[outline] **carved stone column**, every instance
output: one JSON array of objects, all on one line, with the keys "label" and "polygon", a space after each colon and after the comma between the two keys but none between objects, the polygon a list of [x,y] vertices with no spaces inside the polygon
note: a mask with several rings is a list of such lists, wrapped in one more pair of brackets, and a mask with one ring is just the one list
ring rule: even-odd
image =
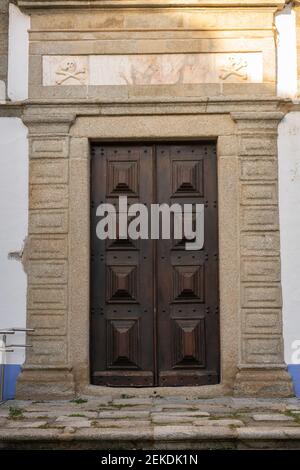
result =
[{"label": "carved stone column", "polygon": [[47,110],[40,108],[37,115],[27,110],[24,114],[23,120],[29,131],[29,165],[30,171],[29,180],[30,184],[29,209],[29,231],[25,255],[25,264],[28,277],[27,316],[27,326],[35,329],[28,340],[33,347],[27,351],[25,364],[17,385],[17,396],[30,399],[67,397],[74,395],[74,382],[69,357],[69,343],[67,334],[68,310],[68,223],[69,141],[68,132],[75,116],[66,114],[52,115],[53,111],[48,115]]},{"label": "carved stone column", "polygon": [[240,361],[234,391],[236,395],[285,397],[293,394],[291,382],[284,363],[283,354],[282,320],[281,309],[282,305],[281,292],[279,223],[277,187],[278,180],[277,159],[277,127],[284,114],[278,112],[239,112],[231,114],[237,125],[239,162],[240,198],[239,204],[240,230],[240,319]]}]

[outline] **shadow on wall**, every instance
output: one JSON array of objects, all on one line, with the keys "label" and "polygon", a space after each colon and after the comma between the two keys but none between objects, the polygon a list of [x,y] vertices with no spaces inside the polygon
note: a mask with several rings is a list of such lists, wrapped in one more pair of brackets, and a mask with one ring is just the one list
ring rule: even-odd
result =
[{"label": "shadow on wall", "polygon": [[21,370],[21,366],[16,364],[10,364],[4,366],[4,378],[3,399],[6,400],[10,400],[15,398],[16,388],[16,384],[17,378]]},{"label": "shadow on wall", "polygon": [[288,365],[288,371],[292,378],[294,387],[295,395],[300,398],[300,364],[291,364],[293,365]]}]

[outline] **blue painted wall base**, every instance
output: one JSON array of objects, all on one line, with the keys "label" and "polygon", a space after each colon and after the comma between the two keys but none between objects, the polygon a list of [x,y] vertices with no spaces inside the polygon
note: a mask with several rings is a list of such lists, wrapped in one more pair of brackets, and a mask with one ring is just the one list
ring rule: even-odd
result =
[{"label": "blue painted wall base", "polygon": [[290,364],[292,365],[288,365],[288,371],[291,376],[293,380],[294,387],[295,393],[297,397],[300,397],[300,364]]},{"label": "blue painted wall base", "polygon": [[16,391],[16,384],[17,378],[21,370],[21,365],[15,364],[8,364],[10,365],[5,365],[4,374],[4,400],[9,400],[14,399]]}]

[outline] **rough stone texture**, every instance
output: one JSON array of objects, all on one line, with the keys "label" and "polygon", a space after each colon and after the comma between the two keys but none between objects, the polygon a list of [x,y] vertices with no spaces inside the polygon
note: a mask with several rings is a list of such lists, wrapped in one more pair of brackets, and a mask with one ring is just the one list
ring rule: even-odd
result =
[{"label": "rough stone texture", "polygon": [[166,425],[170,425],[174,424],[174,425],[182,423],[188,423],[192,424],[194,420],[192,416],[175,416],[167,414],[162,413],[157,415],[156,414],[152,416],[152,423],[155,424],[160,425],[164,424]]},{"label": "rough stone texture", "polygon": [[26,429],[26,428],[30,429],[41,428],[47,425],[47,421],[34,421],[36,422],[25,421],[19,420],[21,421],[12,421],[8,423],[8,427],[11,428],[17,428]]},{"label": "rough stone texture", "polygon": [[91,426],[92,422],[89,420],[83,417],[79,417],[63,416],[59,416],[55,421],[55,423],[59,426],[66,427],[78,428],[76,427],[82,428],[86,428]]},{"label": "rough stone texture", "polygon": [[[293,394],[292,386],[284,367],[282,334],[277,334],[282,325],[281,310],[282,301],[281,297],[280,274],[280,252],[278,214],[278,206],[268,205],[268,200],[263,201],[265,212],[272,214],[273,225],[270,231],[268,217],[255,218],[255,224],[244,224],[245,211],[253,210],[251,202],[240,198],[240,245],[242,276],[241,281],[241,311],[242,315],[241,338],[241,357],[235,385],[235,394],[240,395],[259,396],[264,394],[272,396],[288,396]],[[240,184],[241,194],[245,185],[262,182],[277,181],[277,127],[283,115],[278,112],[267,114],[258,112],[252,113],[238,113],[231,114],[237,123],[237,131],[239,144]],[[272,322],[278,327],[262,330],[260,323],[266,314],[265,307],[272,308]],[[259,321],[254,324],[251,317],[253,311]],[[272,277],[267,266],[271,261]],[[258,370],[264,363],[267,371]],[[250,335],[247,324],[252,321]]]},{"label": "rough stone texture", "polygon": [[94,420],[92,424],[94,428],[105,429],[114,428],[118,428],[135,429],[136,427],[145,428],[149,427],[150,426],[150,422],[149,420],[147,421],[143,419],[139,419],[131,418],[130,420],[128,416],[128,419],[124,418],[118,419],[109,419],[101,418],[101,420]]},{"label": "rough stone texture", "polygon": [[242,366],[240,366],[238,374],[237,373],[234,389],[235,395],[240,396],[256,397],[257,396],[275,397],[282,396],[293,396],[293,387],[291,381],[291,379],[284,366],[278,369],[276,368],[272,370],[274,366],[270,365],[270,370],[261,368]]},{"label": "rough stone texture", "polygon": [[281,414],[269,414],[263,413],[265,414],[256,414],[252,415],[252,418],[256,421],[293,421],[293,418],[290,416],[285,415]]},{"label": "rough stone texture", "polygon": [[193,421],[193,424],[197,426],[212,426],[219,427],[217,426],[237,427],[244,426],[244,424],[241,420],[233,419],[219,419],[205,420],[197,419]]},{"label": "rough stone texture", "polygon": [[152,405],[153,401],[152,399],[142,398],[123,398],[121,399],[114,399],[112,402],[113,406],[121,406],[119,407],[128,406],[132,406],[136,408],[137,406],[142,405]]},{"label": "rough stone texture", "polygon": [[130,418],[132,419],[141,418],[145,418],[149,417],[149,411],[135,411],[134,409],[130,408],[130,409],[118,411],[114,410],[108,411],[100,411],[99,413],[99,417],[105,419],[126,419]]},{"label": "rough stone texture", "polygon": [[74,434],[76,431],[77,430],[73,427],[65,427],[64,429],[64,433],[67,434]]},{"label": "rough stone texture", "polygon": [[[300,417],[290,412],[289,408],[297,409],[300,405],[298,399],[253,399],[219,398],[213,399],[155,398],[144,400],[142,405],[139,400],[132,397],[123,400],[120,396],[114,401],[121,404],[106,402],[94,397],[85,397],[77,402],[57,401],[38,403],[22,401],[10,401],[0,405],[0,449],[49,449],[106,449],[194,449],[251,448],[255,449],[296,448],[300,446]],[[37,408],[50,410],[48,416],[36,416]],[[10,415],[17,407],[22,415],[15,420]],[[168,412],[157,412],[158,406]],[[200,408],[206,416],[199,417]],[[141,405],[146,408],[143,412],[139,411]],[[185,420],[180,414],[185,412]],[[88,409],[96,410],[88,413]]]},{"label": "rough stone texture", "polygon": [[[195,407],[194,409],[190,409],[190,411],[180,411],[180,405],[178,410],[176,405],[173,405],[173,408],[171,409],[173,418],[174,417],[190,418],[191,417],[196,418],[194,417],[201,418],[206,418],[210,416],[210,413],[202,411],[197,411],[199,410]],[[156,416],[161,418],[161,416],[172,416],[167,412],[171,410],[170,409],[164,407],[159,410],[158,411],[162,414],[157,414]],[[164,413],[160,412],[164,411]]]}]

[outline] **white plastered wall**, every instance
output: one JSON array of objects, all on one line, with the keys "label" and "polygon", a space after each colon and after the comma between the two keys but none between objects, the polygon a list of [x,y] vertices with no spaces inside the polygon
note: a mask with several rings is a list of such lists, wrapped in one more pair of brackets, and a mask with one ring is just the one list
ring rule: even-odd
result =
[{"label": "white plastered wall", "polygon": [[[27,131],[20,118],[0,118],[0,255],[0,328],[21,327],[26,327],[26,287],[27,281],[21,260],[17,258],[22,252],[24,241],[27,234],[28,204],[28,154]],[[20,101],[28,98],[28,30],[30,26],[30,18],[25,15],[14,5],[10,3],[9,10],[9,38],[8,81],[7,90],[10,101]],[[15,348],[15,352],[6,354],[6,357],[0,357],[0,363],[19,364],[24,363],[25,353],[24,349]],[[18,333],[13,337],[8,337],[9,343],[24,344],[25,337],[24,333]],[[5,90],[0,82],[0,106],[5,100]]]},{"label": "white plastered wall", "polygon": [[296,352],[300,350],[300,112],[292,112],[287,115],[279,126],[279,138],[278,142],[279,152],[279,190],[280,212],[281,246],[282,279],[283,293],[283,320],[285,347],[285,359],[288,364],[300,363],[300,355]]},{"label": "white plastered wall", "polygon": [[8,65],[8,96],[11,101],[21,101],[28,98],[28,66],[29,48],[28,31],[30,27],[30,18],[19,10],[20,9],[11,3],[9,6],[9,42]]},{"label": "white plastered wall", "polygon": [[[19,118],[0,118],[0,165],[1,169],[0,176],[0,242],[0,328],[19,327],[24,327],[26,323],[26,276],[21,262],[18,258],[18,253],[22,251],[24,241],[27,234],[28,192],[28,166],[27,129]],[[16,349],[14,353],[6,354],[5,363],[20,364],[24,361],[24,349]],[[24,335],[18,332],[13,339],[14,343],[24,343]],[[15,253],[11,257],[10,253]]]},{"label": "white plastered wall", "polygon": [[[279,127],[278,149],[279,155],[279,194],[280,216],[281,244],[282,281],[283,295],[283,320],[285,351],[285,361],[289,364],[300,363],[300,112],[291,112],[286,115]],[[278,95],[295,100],[297,95],[297,73],[296,24],[295,13],[292,9],[292,4],[289,4],[283,11],[276,16],[276,25],[278,32]]]}]

